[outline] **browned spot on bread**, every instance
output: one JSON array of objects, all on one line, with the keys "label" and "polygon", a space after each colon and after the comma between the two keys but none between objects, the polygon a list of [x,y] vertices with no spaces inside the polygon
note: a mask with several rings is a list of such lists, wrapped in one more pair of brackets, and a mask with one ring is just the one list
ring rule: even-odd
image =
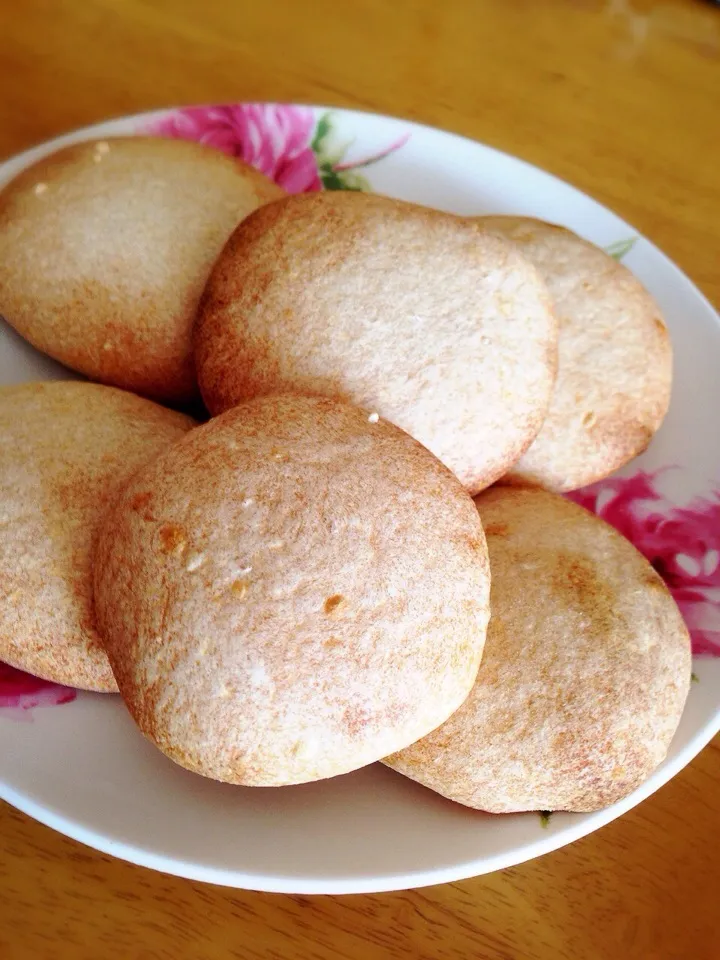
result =
[{"label": "browned spot on bread", "polygon": [[562,589],[568,584],[572,585],[578,592],[591,592],[597,588],[598,580],[595,571],[594,565],[583,557],[578,555],[559,555],[556,560],[556,567],[557,571],[554,580],[555,585]]},{"label": "browned spot on bread", "polygon": [[486,548],[486,543],[484,535],[482,538],[474,537],[469,537],[465,538],[466,545],[474,552],[482,552],[484,555]]},{"label": "browned spot on bread", "polygon": [[553,589],[561,596],[573,601],[588,619],[595,622],[607,624],[605,629],[609,629],[609,624],[620,616],[616,592],[609,587],[610,580],[594,561],[579,554],[568,553],[557,556],[551,581]]},{"label": "browned spot on bread", "polygon": [[656,316],[653,319],[654,324],[657,331],[663,339],[669,339],[669,333],[666,325],[660,317]]},{"label": "browned spot on bread", "polygon": [[620,451],[630,448],[634,451],[633,455],[639,455],[647,448],[655,432],[647,423],[637,419],[630,410],[628,402],[621,397],[617,397],[613,409],[606,414],[601,416],[597,411],[593,422],[587,426],[589,435],[603,445],[608,452]]},{"label": "browned spot on bread", "polygon": [[145,491],[138,494],[135,498],[131,508],[136,511],[142,513],[143,519],[147,522],[153,522],[157,519],[150,508],[152,501],[152,491]]},{"label": "browned spot on bread", "polygon": [[152,491],[142,491],[133,496],[130,502],[130,509],[137,511],[139,511],[148,506],[152,498]]},{"label": "browned spot on bread", "polygon": [[501,537],[507,535],[509,531],[509,526],[505,523],[491,523],[484,527],[484,530],[486,537],[493,536],[497,536]]},{"label": "browned spot on bread", "polygon": [[647,577],[644,579],[644,583],[649,587],[654,588],[663,592],[667,589],[666,585],[661,576],[653,571],[648,573]]},{"label": "browned spot on bread", "polygon": [[323,607],[325,614],[330,614],[337,610],[341,606],[345,603],[345,598],[338,593],[327,598],[324,603]]},{"label": "browned spot on bread", "polygon": [[362,734],[371,721],[371,716],[367,709],[360,706],[351,706],[346,709],[343,715],[343,722],[348,733],[352,737],[356,737]]},{"label": "browned spot on bread", "polygon": [[165,553],[181,556],[187,546],[187,540],[185,531],[179,524],[167,523],[160,528],[158,536],[159,536],[161,550]]}]

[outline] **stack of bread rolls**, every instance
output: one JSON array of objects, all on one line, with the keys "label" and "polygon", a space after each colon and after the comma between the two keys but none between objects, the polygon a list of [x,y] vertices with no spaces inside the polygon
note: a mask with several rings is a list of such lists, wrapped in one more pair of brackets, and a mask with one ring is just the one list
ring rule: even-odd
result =
[{"label": "stack of bread rolls", "polygon": [[0,660],[50,681],[121,695],[140,730],[178,765],[233,784],[278,786],[333,777],[379,760],[452,800],[489,812],[598,809],[628,794],[662,762],[679,721],[691,681],[689,635],[663,580],[623,536],[560,494],[605,477],[644,449],[662,422],[670,397],[672,356],[667,330],[655,301],[625,267],[566,229],[523,217],[460,217],[375,195],[331,192],[291,196],[239,160],[186,141],[139,137],[87,142],[64,148],[27,168],[0,191],[0,314],[33,345],[93,381],[30,383],[0,389]]}]

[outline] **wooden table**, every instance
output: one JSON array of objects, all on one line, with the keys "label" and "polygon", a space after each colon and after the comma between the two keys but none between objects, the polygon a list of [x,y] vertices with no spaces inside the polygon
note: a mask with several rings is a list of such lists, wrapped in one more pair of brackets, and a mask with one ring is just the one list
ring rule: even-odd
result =
[{"label": "wooden table", "polygon": [[[468,135],[523,157],[575,183],[626,217],[678,262],[717,306],[720,302],[720,149],[720,9],[700,0],[563,0],[261,0],[24,0],[0,0],[0,158],[79,125],[162,105],[247,99],[292,100],[354,106],[410,117]],[[566,849],[529,864],[477,880],[392,895],[316,898],[263,895],[215,888],[164,876],[98,855],[4,806],[0,808],[0,959],[41,960],[288,958],[295,960],[368,960],[406,957],[415,960],[596,960],[718,960],[720,945],[716,916],[720,871],[720,740],[716,740],[681,775],[626,817]]]}]

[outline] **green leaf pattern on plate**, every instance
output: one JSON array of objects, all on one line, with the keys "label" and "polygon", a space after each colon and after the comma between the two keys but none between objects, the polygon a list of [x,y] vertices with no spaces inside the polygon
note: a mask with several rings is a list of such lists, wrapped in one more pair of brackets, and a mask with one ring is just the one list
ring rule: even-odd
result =
[{"label": "green leaf pattern on plate", "polygon": [[631,237],[623,240],[616,241],[605,248],[605,252],[615,260],[620,261],[631,251],[637,241],[637,237]]},{"label": "green leaf pattern on plate", "polygon": [[351,162],[345,162],[345,156],[353,141],[339,141],[334,129],[332,115],[325,112],[318,120],[311,146],[316,158],[319,175],[325,190],[338,190],[367,191],[371,189],[367,179],[356,171],[360,168],[367,167],[383,159],[404,145],[410,137],[408,133],[381,151]]}]

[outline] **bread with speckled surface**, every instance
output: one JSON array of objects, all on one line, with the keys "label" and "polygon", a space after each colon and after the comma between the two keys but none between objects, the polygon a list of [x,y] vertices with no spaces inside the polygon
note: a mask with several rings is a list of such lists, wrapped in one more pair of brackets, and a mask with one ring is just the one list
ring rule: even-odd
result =
[{"label": "bread with speckled surface", "polygon": [[323,398],[276,396],[244,403],[203,425],[136,476],[103,523],[95,564],[95,599],[99,626],[122,696],[143,733],[178,764],[205,776],[237,784],[274,786],[321,779],[359,768],[425,735],[458,708],[472,687],[481,657],[488,617],[489,572],[484,534],[474,504],[455,477],[418,442],[371,412]]},{"label": "bread with speckled surface", "polygon": [[538,489],[495,487],[476,499],[487,538],[492,573],[491,616],[483,661],[472,694],[448,721],[419,742],[385,760],[391,767],[453,800],[492,813],[534,810],[594,811],[621,799],[642,783],[664,759],[684,707],[690,684],[691,660],[689,635],[680,613],[662,579],[629,541],[595,515],[555,494]]},{"label": "bread with speckled surface", "polygon": [[283,392],[332,397],[373,409],[415,437],[448,466],[472,493],[483,489],[508,470],[537,435],[547,411],[556,370],[557,328],[547,293],[535,269],[510,244],[459,217],[376,195],[330,192],[289,197],[256,211],[237,228],[216,264],[204,296],[196,329],[196,357],[201,393],[214,414],[254,396]]},{"label": "bread with speckled surface", "polygon": [[159,399],[182,403],[197,395],[191,337],[198,301],[214,261],[237,222],[261,204],[284,195],[284,191],[253,168],[214,149],[189,141],[144,137],[129,137],[85,142],[65,147],[37,161],[0,190],[0,314],[37,348],[92,379]]},{"label": "bread with speckled surface", "polygon": [[44,679],[89,690],[112,691],[118,689],[96,631],[92,602],[92,553],[99,520],[119,491],[136,470],[194,426],[190,418],[118,389],[70,380],[0,388],[0,660]]},{"label": "bread with speckled surface", "polygon": [[481,225],[516,243],[521,252],[536,266],[548,287],[559,324],[559,356],[558,375],[548,414],[540,433],[506,478],[508,482],[533,483],[558,492],[572,490],[600,480],[643,451],[661,424],[669,406],[672,377],[672,346],[658,304],[629,270],[600,249],[567,229],[526,217],[488,216],[477,219]]}]

